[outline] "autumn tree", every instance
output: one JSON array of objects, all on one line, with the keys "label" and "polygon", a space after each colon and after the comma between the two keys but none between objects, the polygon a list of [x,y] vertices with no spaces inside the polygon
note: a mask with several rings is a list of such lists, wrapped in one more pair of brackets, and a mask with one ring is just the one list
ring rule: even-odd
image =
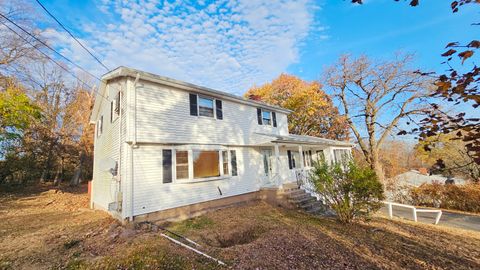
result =
[{"label": "autumn tree", "polygon": [[325,80],[338,100],[352,132],[356,139],[366,161],[383,181],[384,175],[380,161],[379,153],[384,143],[401,121],[415,114],[422,113],[424,108],[420,106],[420,100],[426,96],[429,83],[425,78],[408,67],[412,60],[410,55],[399,56],[393,61],[372,61],[365,56],[354,58],[348,55],[340,56],[339,62],[325,71]]},{"label": "autumn tree", "polygon": [[[443,174],[464,177],[476,182],[480,181],[480,165],[476,163],[472,154],[466,147],[466,142],[456,139],[456,134],[439,134],[439,135],[426,138],[424,141],[420,141],[416,146],[416,153],[419,158],[433,169]],[[425,145],[429,146],[427,151]],[[441,164],[438,160],[442,160]]]},{"label": "autumn tree", "polygon": [[316,81],[308,82],[301,79],[293,75],[281,74],[278,78],[269,83],[263,85],[259,87],[253,87],[244,94],[246,98],[262,101],[266,103],[283,107],[293,111],[288,118],[288,124],[290,133],[302,135],[318,136],[333,139],[344,140],[348,138],[348,127],[344,118],[340,116],[337,109],[333,104],[331,98],[323,91],[320,83]]},{"label": "autumn tree", "polygon": [[26,95],[24,91],[19,84],[11,80],[7,80],[5,87],[0,87],[0,146],[1,144],[0,155],[4,151],[15,141],[21,138],[24,132],[35,120],[40,118],[41,114],[39,108],[33,104],[32,100]]},{"label": "autumn tree", "polygon": [[[468,155],[472,157],[474,162],[478,165],[480,164],[480,117],[476,114],[468,113],[467,107],[471,106],[474,112],[478,112],[480,105],[480,89],[477,84],[480,80],[480,67],[477,66],[478,58],[478,51],[480,48],[480,42],[478,38],[474,38],[469,41],[461,43],[454,41],[446,44],[446,50],[441,56],[446,60],[442,62],[447,68],[446,74],[440,74],[433,72],[425,72],[419,71],[420,74],[435,79],[436,90],[432,92],[431,97],[436,98],[438,101],[433,101],[426,117],[418,123],[421,127],[412,129],[411,133],[415,133],[419,135],[419,140],[425,142],[422,144],[428,152],[431,146],[428,142],[433,142],[429,137],[434,137],[440,134],[450,134],[451,140],[462,140],[465,144]],[[453,13],[457,13],[463,8],[470,7],[476,4],[480,4],[480,0],[455,0],[453,1],[438,1],[439,4],[449,4]],[[458,109],[458,105],[462,105],[464,109],[447,111],[437,103],[446,101]],[[411,6],[417,6],[422,2],[418,0],[408,0]],[[473,21],[472,25],[477,28],[480,24],[479,21]],[[362,4],[362,0],[351,0],[352,3]],[[465,67],[465,63],[469,63],[471,68]],[[439,159],[437,163],[441,164],[443,160]],[[465,28],[461,31],[467,31]]]}]

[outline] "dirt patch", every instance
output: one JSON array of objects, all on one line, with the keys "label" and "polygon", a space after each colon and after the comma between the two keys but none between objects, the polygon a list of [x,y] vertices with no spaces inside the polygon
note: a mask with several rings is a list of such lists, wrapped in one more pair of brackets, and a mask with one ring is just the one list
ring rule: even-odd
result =
[{"label": "dirt patch", "polygon": [[241,245],[253,242],[263,233],[267,230],[259,226],[249,226],[236,230],[231,230],[219,232],[215,232],[211,235],[206,236],[201,239],[210,246],[215,247],[226,248],[238,245]]}]

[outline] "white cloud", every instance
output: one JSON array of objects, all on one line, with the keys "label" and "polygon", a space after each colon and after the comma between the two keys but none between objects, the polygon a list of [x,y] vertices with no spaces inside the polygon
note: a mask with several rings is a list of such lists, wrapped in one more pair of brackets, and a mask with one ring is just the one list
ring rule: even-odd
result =
[{"label": "white cloud", "polygon": [[[288,66],[298,61],[300,45],[314,26],[313,13],[316,9],[308,0],[290,1],[286,0],[272,1],[267,0],[209,1],[200,5],[186,5],[179,1],[169,2],[159,5],[154,1],[144,0],[139,2],[128,0],[111,3],[106,1],[98,8],[118,20],[103,26],[93,24],[83,27],[87,37],[84,41],[97,53],[107,66],[112,68],[123,65],[234,93],[241,94],[254,84],[260,84],[270,80],[286,70]],[[64,53],[82,65],[94,70],[99,74],[105,73],[77,44],[60,32],[49,30],[48,35],[62,45]]]}]

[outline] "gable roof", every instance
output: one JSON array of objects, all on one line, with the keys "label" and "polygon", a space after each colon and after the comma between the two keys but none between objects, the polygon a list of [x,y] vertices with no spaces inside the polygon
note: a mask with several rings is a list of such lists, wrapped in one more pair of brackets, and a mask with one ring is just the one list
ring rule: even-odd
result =
[{"label": "gable roof", "polygon": [[[259,107],[287,114],[291,113],[292,111],[288,109],[258,101],[247,99],[243,97],[217,90],[178,80],[163,76],[127,67],[120,66],[102,76],[102,81],[99,93],[96,94],[104,95],[106,85],[109,81],[117,78],[126,77],[136,78],[139,74],[139,79],[159,84],[173,87],[193,92],[207,95],[225,100],[248,105],[255,107]],[[97,98],[92,112],[91,121],[95,120],[102,101]]]}]

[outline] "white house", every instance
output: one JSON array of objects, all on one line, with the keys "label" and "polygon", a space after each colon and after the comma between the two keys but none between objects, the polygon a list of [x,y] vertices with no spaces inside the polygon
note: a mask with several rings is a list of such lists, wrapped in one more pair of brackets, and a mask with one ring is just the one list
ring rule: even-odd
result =
[{"label": "white house", "polygon": [[155,218],[172,218],[182,215],[190,215],[197,211],[254,198],[263,189],[281,188],[285,183],[296,182],[296,172],[302,172],[309,169],[312,163],[321,154],[327,160],[338,159],[352,147],[350,143],[308,136],[289,135],[287,120],[289,110],[188,83],[124,67],[119,67],[103,76],[90,120],[96,125],[94,149],[94,167],[91,191],[91,207],[103,209],[122,221]]}]

